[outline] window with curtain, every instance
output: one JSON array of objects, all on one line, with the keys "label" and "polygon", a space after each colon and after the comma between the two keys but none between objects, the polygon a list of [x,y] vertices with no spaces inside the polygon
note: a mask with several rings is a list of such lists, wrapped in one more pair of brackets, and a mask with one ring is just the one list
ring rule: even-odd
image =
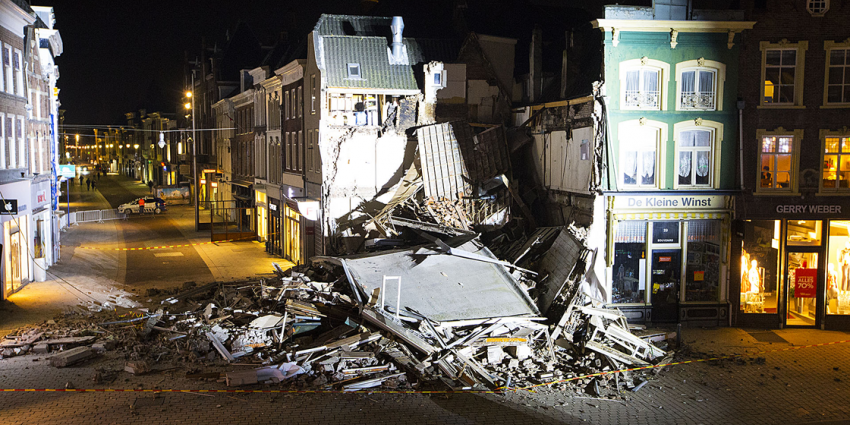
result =
[{"label": "window with curtain", "polygon": [[713,167],[712,160],[712,144],[713,132],[710,130],[702,130],[692,129],[679,132],[678,145],[678,184],[681,186],[709,186],[711,183],[711,172]]},{"label": "window with curtain", "polygon": [[627,137],[621,137],[620,161],[622,178],[622,184],[625,186],[647,186],[656,187],[657,130],[652,129],[647,129],[642,127],[631,132]]},{"label": "window with curtain", "polygon": [[717,70],[706,68],[698,68],[685,70],[680,75],[680,109],[709,110],[716,110],[716,80]]},{"label": "window with curtain", "polygon": [[660,70],[656,68],[641,67],[626,71],[626,75],[624,91],[624,107],[636,109],[648,109],[655,110],[660,109],[661,101],[660,85],[659,81],[661,74]]}]

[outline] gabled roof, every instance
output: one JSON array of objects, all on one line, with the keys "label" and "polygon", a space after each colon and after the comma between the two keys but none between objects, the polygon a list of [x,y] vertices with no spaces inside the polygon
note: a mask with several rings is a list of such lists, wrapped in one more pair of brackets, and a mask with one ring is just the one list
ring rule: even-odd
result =
[{"label": "gabled roof", "polygon": [[[412,67],[408,65],[392,65],[389,60],[387,39],[382,37],[334,36],[328,36],[323,38],[323,46],[325,61],[325,73],[328,87],[335,88],[381,89],[388,90],[419,91]],[[360,65],[361,78],[357,79],[348,78],[348,63],[356,63]],[[408,48],[408,57],[411,51],[418,51],[411,46],[410,40],[405,39],[404,43]],[[408,62],[413,64],[418,63],[411,58]]]},{"label": "gabled roof", "polygon": [[336,15],[322,14],[313,31],[322,36],[335,35],[341,36],[345,35],[352,36],[374,36],[391,37],[390,26],[392,17],[365,16],[341,15]]}]

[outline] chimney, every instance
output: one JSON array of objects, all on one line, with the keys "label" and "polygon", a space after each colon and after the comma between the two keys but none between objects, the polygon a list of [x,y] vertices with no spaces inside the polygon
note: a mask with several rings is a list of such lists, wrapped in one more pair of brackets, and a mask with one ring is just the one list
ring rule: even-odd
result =
[{"label": "chimney", "polygon": [[392,17],[391,28],[393,34],[392,51],[392,55],[396,62],[401,62],[403,61],[402,57],[404,53],[402,37],[402,33],[404,28],[403,19],[399,16]]},{"label": "chimney", "polygon": [[530,45],[529,70],[529,102],[535,102],[539,100],[539,95],[542,90],[542,29],[536,25],[532,33],[532,39]]}]

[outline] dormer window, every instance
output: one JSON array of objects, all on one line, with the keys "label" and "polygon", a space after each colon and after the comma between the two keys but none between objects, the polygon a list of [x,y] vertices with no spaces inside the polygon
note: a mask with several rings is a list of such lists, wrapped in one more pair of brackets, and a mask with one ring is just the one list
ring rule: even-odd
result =
[{"label": "dormer window", "polygon": [[361,75],[360,64],[358,63],[350,63],[347,65],[348,73],[348,78],[351,79],[362,79]]}]

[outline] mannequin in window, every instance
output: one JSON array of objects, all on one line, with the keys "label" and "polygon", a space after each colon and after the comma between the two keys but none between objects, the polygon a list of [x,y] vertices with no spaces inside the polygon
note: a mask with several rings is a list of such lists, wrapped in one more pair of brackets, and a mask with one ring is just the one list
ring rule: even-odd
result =
[{"label": "mannequin in window", "polygon": [[839,252],[839,263],[841,266],[841,284],[840,289],[846,291],[850,290],[850,239],[845,244],[844,248]]},{"label": "mannequin in window", "polygon": [[[830,263],[828,266],[827,289],[827,306],[831,314],[836,313],[836,304],[839,297],[838,279],[834,264]],[[836,300],[836,303],[832,303],[832,300]]]},{"label": "mannequin in window", "polygon": [[752,260],[750,269],[748,275],[748,279],[750,286],[750,293],[757,294],[761,293],[761,282],[759,269],[758,265],[757,260]]},{"label": "mannequin in window", "polygon": [[772,174],[770,170],[769,166],[764,166],[761,173],[761,186],[764,187],[771,187],[772,185]]}]

